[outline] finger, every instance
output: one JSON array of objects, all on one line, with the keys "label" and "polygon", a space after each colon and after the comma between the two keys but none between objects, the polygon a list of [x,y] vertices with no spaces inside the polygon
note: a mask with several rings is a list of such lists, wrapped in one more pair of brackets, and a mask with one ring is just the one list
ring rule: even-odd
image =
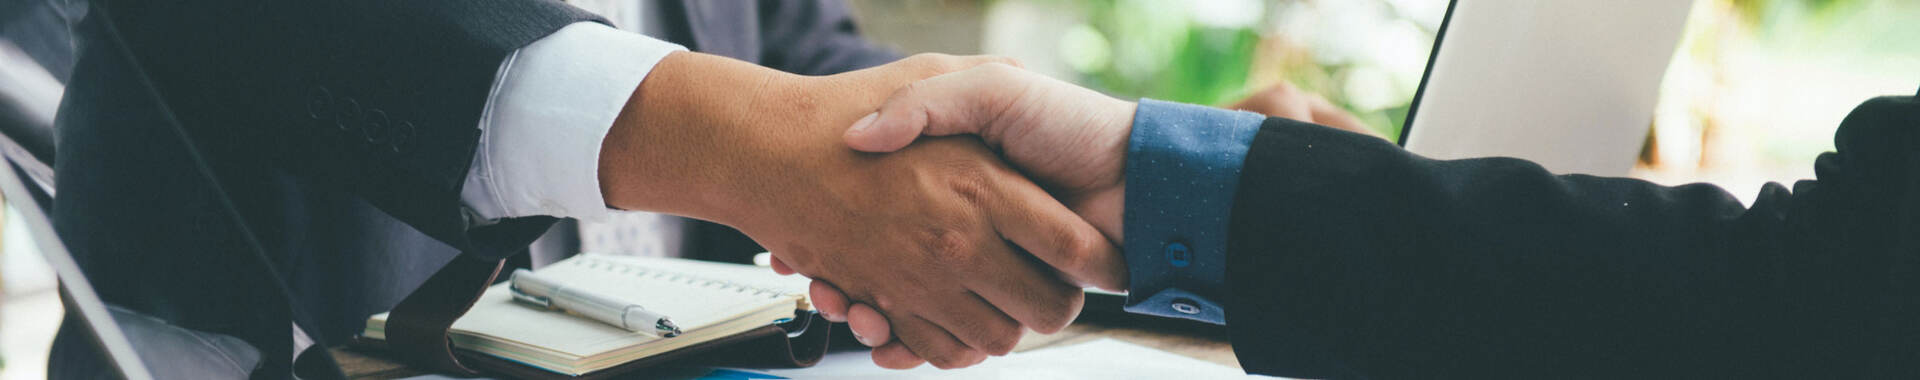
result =
[{"label": "finger", "polygon": [[810,301],[814,308],[826,319],[833,322],[847,322],[849,301],[845,294],[832,285],[822,280],[813,280],[810,285]]},{"label": "finger", "polygon": [[[997,248],[984,249],[980,253],[983,264],[970,268],[962,268],[967,288],[1023,326],[1042,333],[1053,333],[1063,328],[1077,316],[1084,302],[1084,293],[1080,287],[1064,282],[1060,274],[1012,247],[1002,244],[994,244]],[[1077,215],[1071,220],[1079,221]],[[988,352],[998,354],[994,349]],[[1044,202],[1054,202],[1051,198]]]},{"label": "finger", "polygon": [[989,55],[972,55],[968,56],[962,56],[964,68],[968,69],[989,63],[1007,65],[1016,68],[1024,69],[1024,64],[1017,59],[1009,56]]},{"label": "finger", "polygon": [[773,271],[782,275],[792,275],[798,273],[776,256],[769,255],[770,259],[770,265]]},{"label": "finger", "polygon": [[865,304],[855,303],[847,308],[845,320],[857,340],[870,347],[878,347],[892,340],[890,329],[887,319],[876,310]]},{"label": "finger", "polygon": [[1293,89],[1289,86],[1275,95],[1271,95],[1269,101],[1269,116],[1273,116],[1296,120],[1311,121],[1312,112],[1310,103],[1303,97],[1299,95],[1299,91]]},{"label": "finger", "polygon": [[843,134],[843,141],[854,149],[869,152],[890,152],[905,147],[920,135],[937,136],[964,134],[990,135],[988,128],[1013,99],[1023,94],[1031,82],[1019,79],[1025,72],[1012,66],[1001,64],[985,64],[968,70],[939,76],[916,82],[892,94],[877,112],[859,120]]},{"label": "finger", "polygon": [[903,68],[912,69],[900,72],[894,75],[904,75],[909,81],[923,79],[948,73],[960,71],[987,64],[999,64],[1017,67],[1023,66],[1019,61],[1010,57],[993,55],[951,55],[935,53],[923,53],[910,56],[897,61]]},{"label": "finger", "polygon": [[1123,291],[1127,287],[1126,264],[1119,250],[1097,229],[1036,185],[1025,181],[1003,181],[1004,186],[1000,204],[995,205],[988,212],[995,226],[1002,235],[1063,274],[1069,280],[1077,284],[1116,291]]},{"label": "finger", "polygon": [[875,364],[884,368],[901,370],[914,368],[927,362],[915,354],[900,341],[893,341],[872,350],[872,358]]},{"label": "finger", "polygon": [[1311,121],[1312,113],[1308,94],[1285,82],[1267,88],[1234,105],[1232,108],[1264,114],[1268,116],[1285,118],[1302,121]]},{"label": "finger", "polygon": [[923,359],[941,369],[961,368],[975,364],[987,358],[986,354],[970,348],[936,324],[912,315],[897,316],[890,320],[897,337],[915,356]]},{"label": "finger", "polygon": [[[1016,67],[1020,65],[1018,61],[1008,57],[985,55],[959,56],[935,53],[920,53],[886,64],[833,76],[869,85],[878,84],[901,86],[924,79],[949,73],[961,71],[985,64],[997,64]],[[878,102],[882,99],[872,99],[873,104]]]},{"label": "finger", "polygon": [[[920,313],[919,317],[933,323],[976,352],[997,356],[1007,354],[1018,343],[1023,331],[1019,323],[985,300],[970,291],[957,296],[948,297],[949,301],[936,313]],[[1011,307],[1033,307],[1033,305],[1007,305]]]},{"label": "finger", "polygon": [[[899,116],[910,111],[903,109],[888,110],[884,105],[881,110],[867,115],[858,120],[843,133],[843,141],[850,147],[859,151],[879,153],[891,152],[905,147],[918,137],[923,131],[925,125],[924,121],[912,120]],[[887,123],[877,123],[881,112],[886,112],[895,119]],[[925,120],[924,116],[918,120]]]},{"label": "finger", "polygon": [[1372,129],[1368,127],[1358,118],[1322,97],[1314,96],[1309,105],[1312,119],[1310,122],[1362,134],[1378,137],[1382,137]]}]

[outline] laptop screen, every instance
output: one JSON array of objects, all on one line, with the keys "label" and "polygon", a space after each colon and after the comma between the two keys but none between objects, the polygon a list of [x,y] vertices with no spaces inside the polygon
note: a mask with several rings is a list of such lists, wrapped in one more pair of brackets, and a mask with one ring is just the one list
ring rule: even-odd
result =
[{"label": "laptop screen", "polygon": [[1415,153],[1440,160],[1501,156],[1528,159],[1554,172],[1618,176],[1626,175],[1645,139],[1664,74],[1678,44],[1691,6],[1690,2],[1665,0],[1574,1],[1455,0],[1450,4],[1418,90],[1400,134],[1402,146]]},{"label": "laptop screen", "polygon": [[1435,36],[1422,72],[1420,83],[1413,96],[1408,103],[1408,109],[1397,133],[1393,135],[1393,141],[1404,148],[1414,125],[1413,120],[1417,117],[1421,101],[1425,93],[1427,85],[1433,73],[1433,65],[1434,59],[1438,54],[1446,36],[1446,32],[1452,18],[1455,1],[1448,1],[1447,9],[1435,31]]}]

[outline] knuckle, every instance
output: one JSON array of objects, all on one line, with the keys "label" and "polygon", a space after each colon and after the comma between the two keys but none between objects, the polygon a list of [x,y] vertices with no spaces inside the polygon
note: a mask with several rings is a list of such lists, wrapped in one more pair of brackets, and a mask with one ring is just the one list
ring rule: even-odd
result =
[{"label": "knuckle", "polygon": [[1018,343],[1021,336],[1022,328],[1020,324],[1012,321],[976,322],[961,322],[953,326],[952,333],[963,337],[962,341],[972,349],[993,355],[1003,355],[1011,350]]},{"label": "knuckle", "polygon": [[964,363],[960,367],[965,367],[978,364],[985,360],[987,356],[985,353],[977,351],[968,351],[963,354]]},{"label": "knuckle", "polygon": [[985,355],[976,351],[968,350],[957,350],[952,352],[946,352],[937,354],[932,358],[926,358],[929,363],[940,369],[954,369],[967,367],[984,360]]},{"label": "knuckle", "polygon": [[1054,305],[1047,309],[1051,312],[1041,314],[1035,321],[1035,326],[1027,326],[1038,333],[1051,334],[1062,330],[1074,321],[1084,302],[1084,293],[1075,288],[1065,287],[1068,291],[1062,292],[1060,297],[1054,297]]},{"label": "knuckle", "polygon": [[928,230],[925,240],[925,253],[937,262],[951,264],[967,261],[973,250],[973,244],[966,234],[956,229],[945,227],[936,227]]},{"label": "knuckle", "polygon": [[1094,236],[1098,234],[1078,228],[1066,226],[1059,226],[1049,232],[1049,241],[1062,257],[1071,267],[1062,269],[1082,269],[1092,260],[1094,255],[1101,250],[1102,245],[1106,244],[1104,237]]},{"label": "knuckle", "polygon": [[977,160],[953,160],[946,163],[944,170],[948,185],[961,199],[973,205],[982,205],[989,195],[994,171],[981,161]]},{"label": "knuckle", "polygon": [[956,352],[952,352],[936,350],[921,356],[928,363],[940,369],[949,369],[958,368],[964,366],[962,355]]},{"label": "knuckle", "polygon": [[1094,265],[1093,253],[1080,245],[1087,243],[1067,237],[1065,241],[1053,249],[1058,249],[1050,260],[1043,260],[1053,266],[1072,281],[1083,281]]},{"label": "knuckle", "polygon": [[909,56],[906,60],[930,75],[952,71],[960,65],[957,57],[951,55],[938,53],[921,53]]},{"label": "knuckle", "polygon": [[873,294],[867,301],[872,302],[868,305],[883,313],[885,313],[889,311],[898,310],[897,307],[900,306],[897,302],[894,297],[887,296],[883,294]]},{"label": "knuckle", "polygon": [[986,353],[993,356],[1001,356],[1010,353],[1017,345],[1020,341],[1022,333],[1020,329],[1016,326],[1011,326],[1003,330],[992,333],[983,343],[983,347],[979,348]]},{"label": "knuckle", "polygon": [[925,91],[925,84],[920,81],[914,81],[902,86],[893,93],[891,97],[898,98],[910,98]]},{"label": "knuckle", "polygon": [[786,264],[790,268],[803,275],[811,275],[818,274],[821,257],[804,245],[796,244],[789,244],[782,248],[782,252],[779,256],[782,262]]}]

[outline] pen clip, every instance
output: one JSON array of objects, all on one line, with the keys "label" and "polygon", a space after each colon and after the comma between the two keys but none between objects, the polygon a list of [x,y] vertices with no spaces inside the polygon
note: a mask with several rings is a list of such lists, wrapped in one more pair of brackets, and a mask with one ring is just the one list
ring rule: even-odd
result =
[{"label": "pen clip", "polygon": [[511,293],[514,299],[518,301],[550,310],[554,308],[550,299],[546,297],[532,295],[524,292],[516,286],[510,286]]}]

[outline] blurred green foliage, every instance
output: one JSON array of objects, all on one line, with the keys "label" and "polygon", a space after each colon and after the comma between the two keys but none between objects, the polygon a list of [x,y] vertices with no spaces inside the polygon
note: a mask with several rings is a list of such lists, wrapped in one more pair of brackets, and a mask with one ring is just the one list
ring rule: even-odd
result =
[{"label": "blurred green foliage", "polygon": [[1089,84],[1112,93],[1200,104],[1218,104],[1242,93],[1260,36],[1254,27],[1225,28],[1201,25],[1185,16],[1185,6],[1178,2],[1158,1],[1090,0],[1079,3],[1086,12],[1087,25],[1103,38],[1084,41],[1068,41],[1065,50],[1090,50],[1075,45],[1079,43],[1107,43],[1108,58],[1077,63]]},{"label": "blurred green foliage", "polygon": [[[1061,59],[1079,73],[1078,82],[1121,97],[1144,97],[1206,105],[1228,105],[1263,87],[1284,81],[1324,96],[1337,105],[1342,106],[1386,136],[1397,136],[1418,80],[1437,19],[1408,22],[1395,3],[1431,3],[1444,5],[1446,0],[1228,0],[1190,1],[1117,0],[1054,1],[1080,13],[1082,23],[1060,36]],[[1276,16],[1290,11],[1309,18],[1329,15],[1362,14],[1325,21],[1330,30],[1310,30],[1293,36]],[[1395,46],[1410,50],[1417,62],[1394,62],[1406,55],[1380,54],[1367,50],[1390,45],[1369,41],[1341,41],[1341,37],[1363,39],[1371,37],[1419,41]],[[1356,30],[1366,35],[1334,36]],[[1322,49],[1326,44],[1340,45],[1333,49]]]}]

